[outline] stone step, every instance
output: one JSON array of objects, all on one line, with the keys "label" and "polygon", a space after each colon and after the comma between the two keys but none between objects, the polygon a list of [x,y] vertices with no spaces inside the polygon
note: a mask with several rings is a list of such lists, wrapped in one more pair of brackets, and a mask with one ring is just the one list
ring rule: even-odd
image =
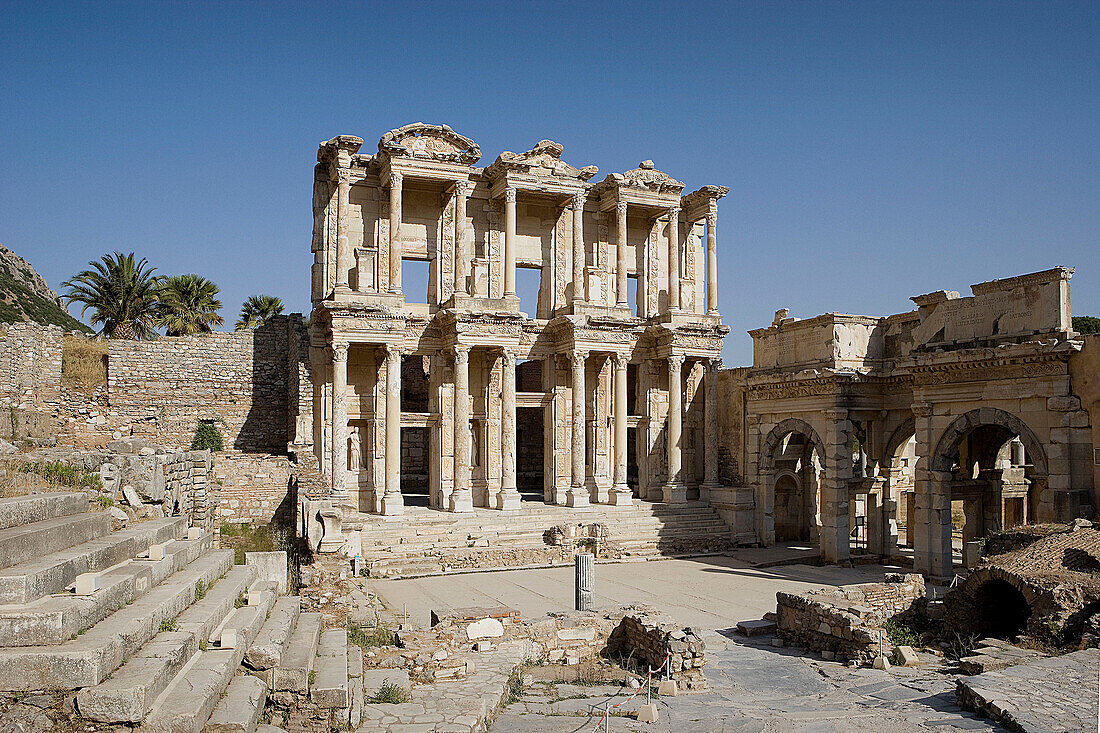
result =
[{"label": "stone step", "polygon": [[187,528],[187,517],[174,517],[143,522],[133,527],[106,535],[60,551],[0,570],[0,604],[21,604],[30,603],[49,594],[60,592],[75,581],[77,575],[88,572],[98,572],[132,558],[147,550],[151,544],[163,544],[184,535]]},{"label": "stone step", "polygon": [[233,566],[233,550],[214,550],[206,553],[132,603],[123,607],[76,638],[58,645],[0,649],[0,689],[11,691],[50,690],[71,690],[99,684],[121,664],[158,633],[162,622],[175,618],[194,602],[196,586],[200,581],[209,588]]},{"label": "stone step", "polygon": [[109,723],[137,723],[143,719],[157,696],[162,692],[186,663],[209,639],[214,630],[222,624],[234,608],[236,601],[252,581],[254,570],[251,566],[234,566],[226,575],[175,619],[175,631],[164,631],[147,643],[106,680],[98,685],[82,689],[77,696],[78,708],[84,718]]},{"label": "stone step", "polygon": [[0,565],[8,567],[42,557],[107,534],[111,531],[112,516],[106,512],[87,512],[62,516],[0,530]]},{"label": "stone step", "polygon": [[343,709],[350,707],[348,676],[348,660],[347,633],[345,629],[330,629],[321,634],[316,663],[316,676],[310,691],[310,700],[320,708]]},{"label": "stone step", "polygon": [[0,607],[0,647],[17,647],[60,644],[101,621],[115,611],[138,598],[172,574],[177,572],[212,547],[212,535],[207,534],[196,540],[174,540],[165,547],[165,556],[158,560],[136,559],[124,562],[102,573],[98,590],[88,595],[75,595],[67,593],[46,597],[32,603]]},{"label": "stone step", "polygon": [[56,518],[88,512],[89,505],[87,496],[81,492],[56,493],[34,494],[10,498],[0,499],[0,530]]},{"label": "stone step", "polygon": [[236,631],[236,644],[231,648],[212,648],[195,654],[155,701],[138,730],[148,733],[199,733],[204,727],[237,671],[248,646],[258,633],[274,601],[274,592],[266,591],[260,594],[261,604],[234,609],[222,626]]},{"label": "stone step", "polygon": [[309,674],[313,667],[319,640],[322,618],[321,613],[301,613],[299,617],[293,633],[283,654],[279,665],[275,667],[273,689],[280,691],[286,690],[304,693],[308,692],[309,686],[308,682]]},{"label": "stone step", "polygon": [[245,653],[245,664],[253,670],[268,670],[278,666],[285,651],[300,614],[300,597],[295,596],[278,599],[268,619],[262,628],[256,640]]},{"label": "stone step", "polygon": [[239,675],[232,679],[224,697],[218,702],[204,728],[204,733],[254,733],[265,705],[269,687],[258,678],[250,675]]},{"label": "stone step", "polygon": [[256,729],[256,733],[287,733],[285,730],[276,726],[267,724],[259,724]]},{"label": "stone step", "polygon": [[362,720],[362,714],[365,701],[363,678],[364,667],[363,662],[363,651],[361,647],[353,644],[347,647],[348,659],[348,677],[349,709],[349,720],[352,731],[357,729]]}]

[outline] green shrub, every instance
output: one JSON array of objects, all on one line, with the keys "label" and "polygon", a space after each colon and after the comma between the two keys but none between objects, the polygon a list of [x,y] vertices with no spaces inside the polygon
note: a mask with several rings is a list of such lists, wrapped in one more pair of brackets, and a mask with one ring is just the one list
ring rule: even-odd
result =
[{"label": "green shrub", "polygon": [[161,632],[175,632],[177,629],[176,619],[165,619],[160,623],[159,630]]},{"label": "green shrub", "polygon": [[388,680],[384,680],[375,695],[370,698],[367,702],[371,704],[400,704],[409,702],[411,698],[410,692],[406,689],[390,683]]},{"label": "green shrub", "polygon": [[219,451],[223,450],[223,440],[220,432],[217,427],[213,422],[203,421],[198,424],[192,442],[190,450],[206,450]]},{"label": "green shrub", "polygon": [[920,644],[920,637],[913,628],[901,622],[890,619],[885,622],[883,627],[890,642],[896,646],[905,646],[918,647]]},{"label": "green shrub", "polygon": [[78,488],[102,488],[102,484],[99,474],[85,471],[65,464],[59,461],[45,462],[37,461],[23,463],[18,470],[24,473],[33,473],[45,478],[48,482],[54,485]]},{"label": "green shrub", "polygon": [[114,506],[114,500],[112,497],[105,495],[99,495],[96,500],[102,508],[107,509]]},{"label": "green shrub", "polygon": [[386,625],[379,622],[373,627],[365,627],[351,620],[347,627],[349,643],[355,644],[363,648],[386,646],[394,645],[394,634]]},{"label": "green shrub", "polygon": [[206,597],[207,587],[204,581],[200,580],[196,582],[195,589],[195,600],[199,601]]}]

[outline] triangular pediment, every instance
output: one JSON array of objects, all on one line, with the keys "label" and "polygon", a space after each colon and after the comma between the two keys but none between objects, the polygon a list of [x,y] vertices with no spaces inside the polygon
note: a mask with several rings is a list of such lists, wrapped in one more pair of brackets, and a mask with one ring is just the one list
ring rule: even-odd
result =
[{"label": "triangular pediment", "polygon": [[380,153],[426,160],[460,163],[471,165],[477,162],[481,156],[480,148],[474,141],[455,132],[448,126],[433,125],[417,122],[389,131],[380,139],[378,147]]},{"label": "triangular pediment", "polygon": [[595,166],[587,166],[579,169],[561,160],[563,145],[550,140],[542,140],[531,149],[522,153],[504,152],[486,170],[486,175],[493,178],[507,171],[536,174],[543,173],[556,176],[586,181],[599,172]]}]

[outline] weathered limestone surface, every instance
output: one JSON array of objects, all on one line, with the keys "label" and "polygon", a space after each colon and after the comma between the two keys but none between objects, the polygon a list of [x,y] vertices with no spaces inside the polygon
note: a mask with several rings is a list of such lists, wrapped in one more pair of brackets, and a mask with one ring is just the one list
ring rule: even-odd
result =
[{"label": "weathered limestone surface", "polygon": [[267,685],[259,679],[250,675],[238,675],[230,682],[226,695],[219,701],[203,729],[204,733],[251,733],[255,730],[266,701],[268,690]]}]

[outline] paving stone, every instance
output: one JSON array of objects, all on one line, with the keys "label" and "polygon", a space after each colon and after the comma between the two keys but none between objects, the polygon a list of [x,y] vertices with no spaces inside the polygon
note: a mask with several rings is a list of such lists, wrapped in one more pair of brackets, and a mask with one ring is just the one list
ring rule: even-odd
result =
[{"label": "paving stone", "polygon": [[308,682],[309,672],[313,669],[320,633],[322,618],[320,613],[302,613],[299,617],[287,647],[278,666],[274,667],[274,689],[307,693],[309,688]]}]

